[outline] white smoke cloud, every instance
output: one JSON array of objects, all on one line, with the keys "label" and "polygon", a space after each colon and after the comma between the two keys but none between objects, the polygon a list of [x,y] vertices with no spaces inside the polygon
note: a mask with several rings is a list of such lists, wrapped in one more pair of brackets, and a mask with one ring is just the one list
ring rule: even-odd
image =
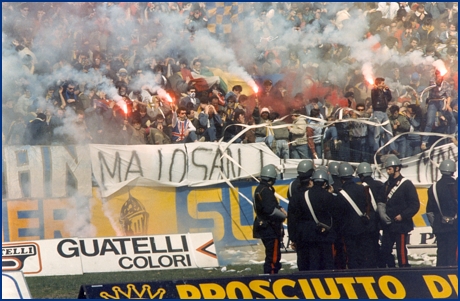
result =
[{"label": "white smoke cloud", "polygon": [[92,204],[91,200],[86,197],[76,195],[68,199],[71,205],[66,208],[67,214],[66,218],[69,222],[65,223],[64,227],[65,231],[69,233],[69,237],[97,237],[97,230],[95,226],[91,222],[91,217],[90,215]]}]

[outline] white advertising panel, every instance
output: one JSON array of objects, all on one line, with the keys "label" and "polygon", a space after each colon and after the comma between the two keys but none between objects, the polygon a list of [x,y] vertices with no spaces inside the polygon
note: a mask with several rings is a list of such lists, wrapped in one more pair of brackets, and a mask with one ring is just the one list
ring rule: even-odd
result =
[{"label": "white advertising panel", "polygon": [[82,274],[81,262],[79,258],[65,258],[59,253],[59,249],[62,239],[52,239],[48,240],[44,240],[17,242],[2,243],[2,272],[15,271],[22,271],[25,276],[45,276],[68,275],[73,275]]},{"label": "white advertising panel", "polygon": [[22,271],[25,276],[40,276],[73,275],[85,273],[171,269],[176,269],[210,267],[218,267],[218,261],[212,233],[191,233],[187,234],[112,237],[98,238],[70,238],[22,242],[2,243],[2,272]]},{"label": "white advertising panel", "polygon": [[179,269],[203,267],[214,267],[218,266],[215,246],[213,240],[212,233],[200,233],[198,234],[185,234],[142,236],[113,237],[97,238],[66,239],[62,240],[58,251],[61,256],[67,258],[80,258],[83,266],[83,273],[126,271],[154,270],[167,269]]}]

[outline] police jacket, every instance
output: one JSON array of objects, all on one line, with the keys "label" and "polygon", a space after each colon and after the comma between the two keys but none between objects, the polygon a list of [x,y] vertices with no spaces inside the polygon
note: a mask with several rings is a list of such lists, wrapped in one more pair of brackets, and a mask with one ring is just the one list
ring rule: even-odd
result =
[{"label": "police jacket", "polygon": [[[453,217],[457,215],[458,209],[457,190],[458,184],[458,180],[448,175],[443,175],[441,179],[436,182],[436,190],[443,217]],[[458,231],[458,218],[456,218],[452,224],[444,223],[442,221],[442,216],[434,196],[432,185],[428,190],[428,201],[426,209],[426,213],[430,212],[434,213],[434,221],[432,225],[433,233],[456,232]]]},{"label": "police jacket", "polygon": [[297,224],[296,213],[298,209],[299,205],[297,203],[299,200],[302,201],[300,197],[296,197],[300,194],[304,194],[307,189],[308,191],[307,185],[308,187],[309,179],[305,179],[303,182],[298,176],[294,181],[290,183],[288,191],[287,197],[289,201],[288,208],[288,216],[287,223],[289,235],[289,239],[293,242],[297,242],[297,233],[295,225]]},{"label": "police jacket", "polygon": [[[418,197],[415,186],[413,184],[409,179],[402,183],[400,182],[403,178],[401,175],[395,179],[391,178],[386,181],[384,187],[384,194],[386,205],[386,213],[391,220],[389,227],[390,232],[401,233],[407,233],[413,230],[413,222],[412,218],[418,211],[420,207],[420,203]],[[396,221],[394,220],[397,215],[401,215],[403,221]],[[391,196],[390,193],[395,186],[399,186],[398,187]]]},{"label": "police jacket", "polygon": [[339,176],[335,175],[332,175],[332,178],[334,183],[332,185],[334,189],[334,192],[337,193],[342,189],[342,184]]},{"label": "police jacket", "polygon": [[367,184],[370,188],[374,196],[377,203],[380,202],[385,202],[384,197],[383,192],[384,194],[383,186],[384,188],[384,183],[381,182],[374,179],[370,176],[365,176],[362,181],[363,182]]},{"label": "police jacket", "polygon": [[334,210],[336,210],[333,195],[321,187],[316,185],[307,190],[305,187],[300,189],[298,194],[294,195],[294,202],[291,207],[290,213],[288,213],[288,220],[293,218],[296,222],[288,224],[288,229],[291,240],[297,244],[300,244],[310,242],[332,242],[336,239],[336,234],[333,227],[325,233],[321,234],[316,231],[317,225],[307,205],[305,197],[305,192],[307,192],[313,209],[318,221],[332,227]]},{"label": "police jacket", "polygon": [[373,88],[371,92],[372,107],[374,111],[377,111],[386,112],[386,111],[388,107],[388,102],[390,102],[392,98],[391,91],[389,90],[385,90],[377,88]]},{"label": "police jacket", "polygon": [[[341,193],[337,193],[339,200],[340,205],[342,209],[342,224],[341,231],[344,236],[352,236],[359,235],[366,232],[366,228],[367,224],[364,223],[363,219],[353,208],[350,204]],[[363,186],[357,184],[351,179],[342,184],[342,190],[346,192],[362,213],[366,212],[366,196],[365,191]]]},{"label": "police jacket", "polygon": [[253,226],[253,237],[265,239],[270,238],[281,238],[283,235],[283,228],[282,224],[286,217],[284,214],[279,211],[281,207],[275,195],[275,188],[262,179],[254,194],[254,208],[256,215]]},{"label": "police jacket", "polygon": [[368,232],[378,231],[379,227],[380,218],[379,217],[378,212],[373,206],[371,199],[371,192],[376,204],[382,202],[383,196],[383,183],[374,179],[370,176],[363,177],[363,185],[365,190],[366,196],[366,213],[369,218],[370,223],[367,228]]}]

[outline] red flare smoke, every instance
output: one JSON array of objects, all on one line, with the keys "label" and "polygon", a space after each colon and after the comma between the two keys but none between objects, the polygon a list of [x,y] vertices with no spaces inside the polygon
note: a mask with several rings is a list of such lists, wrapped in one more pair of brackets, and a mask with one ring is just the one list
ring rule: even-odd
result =
[{"label": "red flare smoke", "polygon": [[374,85],[374,79],[373,78],[369,76],[370,77],[367,77],[365,78],[367,82],[371,85]]},{"label": "red flare smoke", "polygon": [[444,76],[447,72],[447,69],[445,68],[441,69],[438,69],[438,70],[440,74],[440,76]]}]

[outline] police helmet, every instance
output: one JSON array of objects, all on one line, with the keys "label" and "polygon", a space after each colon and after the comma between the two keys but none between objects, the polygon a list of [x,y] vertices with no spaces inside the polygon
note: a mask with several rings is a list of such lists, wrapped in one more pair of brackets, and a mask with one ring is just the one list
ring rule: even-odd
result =
[{"label": "police helmet", "polygon": [[354,171],[352,167],[349,163],[345,162],[342,162],[339,166],[338,170],[339,172],[339,177],[350,177],[353,175]]},{"label": "police helmet", "polygon": [[332,176],[333,175],[337,176],[339,175],[338,168],[340,164],[337,162],[330,162],[328,166],[328,170]]},{"label": "police helmet", "polygon": [[329,175],[328,180],[328,185],[332,186],[334,183],[334,181],[331,174],[329,172],[328,177]]},{"label": "police helmet", "polygon": [[327,181],[329,180],[329,176],[328,172],[322,169],[318,169],[313,173],[312,178],[314,182],[322,182]]},{"label": "police helmet", "polygon": [[276,167],[272,164],[268,164],[261,169],[261,171],[260,175],[261,179],[268,181],[272,179],[276,179],[277,175]]},{"label": "police helmet", "polygon": [[301,161],[300,161],[297,167],[297,170],[298,174],[305,173],[306,173],[312,169],[314,168],[313,163],[311,160],[303,160]]},{"label": "police helmet", "polygon": [[456,165],[454,161],[450,159],[445,159],[447,160],[442,161],[439,167],[441,174],[445,175],[449,175],[453,174],[456,170]]},{"label": "police helmet", "polygon": [[401,162],[397,156],[393,155],[389,155],[385,161],[384,167],[386,168],[394,166],[402,166],[401,163]]},{"label": "police helmet", "polygon": [[370,164],[366,162],[363,162],[359,164],[357,170],[357,174],[361,176],[361,175],[366,176],[370,176],[372,173],[372,168]]}]

